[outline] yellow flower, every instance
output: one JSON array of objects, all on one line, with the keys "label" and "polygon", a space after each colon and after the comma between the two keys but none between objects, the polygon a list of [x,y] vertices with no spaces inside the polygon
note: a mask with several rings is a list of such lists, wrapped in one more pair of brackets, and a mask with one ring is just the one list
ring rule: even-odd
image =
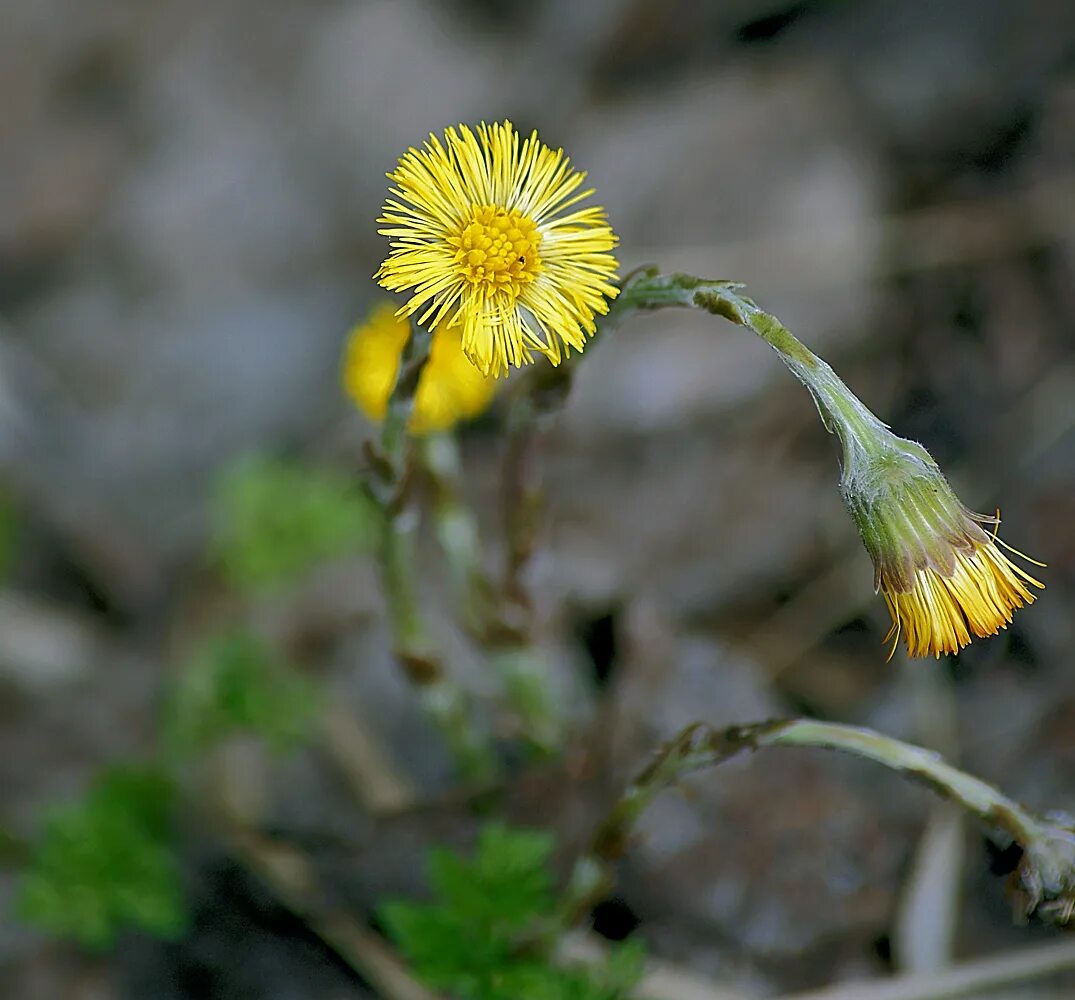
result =
[{"label": "yellow flower", "polygon": [[443,142],[433,134],[421,150],[409,148],[388,178],[396,183],[385,203],[379,232],[390,238],[390,251],[375,276],[382,286],[393,292],[413,290],[400,314],[417,314],[420,325],[459,327],[464,353],[483,374],[498,376],[533,360],[534,350],[558,365],[565,351],[583,349],[586,337],[595,332],[595,316],[607,312],[609,299],[616,295],[616,260],[609,252],[618,242],[600,207],[573,208],[593,191],[577,191],[586,175],[571,168],[563,150],[553,150],[539,142],[536,131],[522,141],[510,121],[471,129],[463,125],[446,129]]},{"label": "yellow flower", "polygon": [[902,634],[910,656],[954,654],[972,641],[972,636],[983,637],[996,634],[1011,621],[1013,611],[1036,600],[1026,584],[1042,588],[1042,584],[1007,557],[998,546],[1004,544],[994,535],[986,534],[975,522],[993,520],[967,512],[967,525],[962,539],[945,552],[946,563],[937,568],[928,563],[915,567],[912,578],[886,567],[881,572],[881,586],[893,623],[885,641],[893,639],[893,651]]},{"label": "yellow flower", "polygon": [[[488,406],[495,391],[495,380],[482,375],[469,361],[461,350],[459,329],[438,328],[433,334],[429,358],[420,376],[408,429],[418,435],[449,429],[461,420],[476,416]],[[343,385],[349,396],[372,420],[382,420],[399,371],[401,355],[410,333],[410,322],[398,316],[393,304],[385,302],[374,308],[366,320],[354,327],[348,338],[342,366]]]},{"label": "yellow flower", "polygon": [[[1030,587],[1045,587],[1002,552],[1000,546],[1035,563],[997,538],[1000,517],[975,514],[963,506],[928,453],[918,444],[888,434],[891,443],[899,442],[898,450],[885,451],[866,459],[867,472],[844,484],[844,496],[875,567],[875,588],[883,594],[893,623],[885,641],[893,640],[892,653],[902,637],[910,657],[956,653],[975,638],[995,635],[1012,620],[1013,611],[1036,600]],[[982,525],[993,525],[993,532],[984,531]]]}]

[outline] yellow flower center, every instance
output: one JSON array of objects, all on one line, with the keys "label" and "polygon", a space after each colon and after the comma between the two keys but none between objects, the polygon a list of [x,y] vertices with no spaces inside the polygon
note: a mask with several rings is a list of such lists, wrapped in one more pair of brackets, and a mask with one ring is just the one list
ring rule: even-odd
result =
[{"label": "yellow flower center", "polygon": [[505,292],[514,300],[521,294],[523,287],[533,281],[541,271],[541,258],[538,250],[541,240],[541,234],[532,220],[516,210],[509,211],[494,205],[474,205],[468,220],[461,227],[458,235],[447,240],[455,249],[455,263],[462,278],[474,286],[484,286],[488,292]]}]

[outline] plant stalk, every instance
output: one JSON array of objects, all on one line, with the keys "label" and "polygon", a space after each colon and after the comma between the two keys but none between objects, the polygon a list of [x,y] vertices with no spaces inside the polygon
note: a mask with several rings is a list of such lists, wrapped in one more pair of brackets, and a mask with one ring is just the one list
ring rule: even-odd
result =
[{"label": "plant stalk", "polygon": [[1016,913],[1022,919],[1034,914],[1058,924],[1070,924],[1075,918],[1075,819],[1059,814],[1042,817],[1030,812],[987,783],[948,764],[938,754],[864,728],[806,719],[768,721],[718,730],[700,722],[688,727],[659,749],[650,764],[634,780],[596,833],[589,853],[578,861],[572,883],[579,886],[570,907],[575,914],[587,912],[611,878],[609,865],[627,850],[637,819],[662,791],[694,771],[721,763],[742,752],[769,747],[809,747],[841,751],[873,761],[923,783],[1021,846],[1024,853],[1014,894]]}]

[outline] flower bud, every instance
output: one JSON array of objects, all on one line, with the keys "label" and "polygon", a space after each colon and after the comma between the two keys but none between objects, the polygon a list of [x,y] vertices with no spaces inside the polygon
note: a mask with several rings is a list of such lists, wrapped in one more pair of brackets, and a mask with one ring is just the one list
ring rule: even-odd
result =
[{"label": "flower bud", "polygon": [[[449,430],[459,422],[477,416],[489,406],[496,391],[496,381],[484,375],[473,366],[462,352],[459,329],[437,328],[433,334],[429,358],[420,376],[408,429],[411,434],[420,435]],[[364,321],[356,325],[348,336],[341,365],[341,377],[344,389],[357,406],[373,421],[384,420],[389,398],[398,376],[403,351],[411,332],[410,321],[398,316],[391,302],[384,302],[375,307]]]},{"label": "flower bud", "polygon": [[1036,599],[1030,588],[1045,586],[1009,558],[1000,546],[1022,557],[996,537],[1001,518],[971,512],[960,502],[931,456],[921,445],[895,436],[878,422],[864,446],[846,454],[841,486],[843,497],[875,566],[874,584],[884,597],[893,622],[885,641],[893,640],[893,653],[902,636],[911,657],[956,653],[975,638],[994,635],[1012,620],[1013,611]]}]

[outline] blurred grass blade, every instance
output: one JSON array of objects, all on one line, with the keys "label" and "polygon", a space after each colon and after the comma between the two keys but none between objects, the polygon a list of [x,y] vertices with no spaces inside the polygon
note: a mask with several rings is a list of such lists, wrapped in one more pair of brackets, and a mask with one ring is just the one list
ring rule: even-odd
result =
[{"label": "blurred grass blade", "polygon": [[950,964],[957,927],[961,877],[964,859],[964,827],[962,814],[957,807],[945,803],[933,808],[917,848],[912,869],[903,888],[893,932],[893,951],[898,969],[914,973],[936,972]]}]

